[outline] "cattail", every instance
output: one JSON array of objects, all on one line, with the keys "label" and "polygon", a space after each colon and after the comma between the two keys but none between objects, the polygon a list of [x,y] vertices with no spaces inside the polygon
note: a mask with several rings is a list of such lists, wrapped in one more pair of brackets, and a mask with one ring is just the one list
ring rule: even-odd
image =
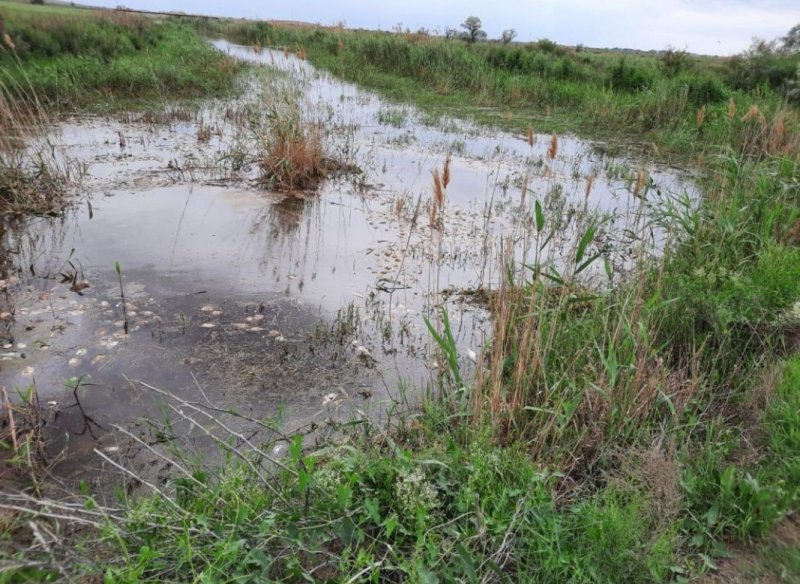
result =
[{"label": "cattail", "polygon": [[10,49],[15,50],[16,47],[9,34],[5,33],[3,36],[3,39],[5,43]]},{"label": "cattail", "polygon": [[527,132],[527,140],[528,144],[532,147],[535,142],[535,135],[532,127],[528,125]]},{"label": "cattail", "polygon": [[646,179],[646,175],[644,170],[640,169],[637,175],[637,177],[633,192],[633,197],[641,198],[642,193],[645,185]]},{"label": "cattail", "polygon": [[558,150],[558,140],[557,135],[553,132],[551,139],[550,145],[547,152],[549,158],[552,160],[556,157]]},{"label": "cattail", "polygon": [[735,117],[736,113],[736,104],[733,98],[730,98],[728,105],[727,112],[727,116],[729,119],[733,119]]},{"label": "cattail", "polygon": [[441,208],[444,202],[444,188],[442,179],[438,169],[437,169],[432,172],[434,188],[434,199],[436,206]]},{"label": "cattail", "polygon": [[704,104],[697,112],[696,117],[696,127],[699,128],[701,127],[704,121],[706,113],[706,109]]},{"label": "cattail", "polygon": [[760,112],[757,106],[754,104],[750,106],[750,107],[746,113],[741,119],[741,121],[748,121],[760,115]]},{"label": "cattail", "polygon": [[585,200],[589,200],[588,199],[593,186],[593,183],[595,179],[595,174],[593,173],[588,177],[587,182],[585,188]]},{"label": "cattail", "polygon": [[433,178],[434,196],[430,206],[430,218],[429,223],[432,228],[441,226],[441,222],[437,215],[444,203],[444,197],[445,195],[441,177],[437,168],[432,173]]},{"label": "cattail", "polygon": [[449,153],[444,164],[442,176],[442,183],[445,190],[449,184],[450,180],[450,165],[451,159]]}]

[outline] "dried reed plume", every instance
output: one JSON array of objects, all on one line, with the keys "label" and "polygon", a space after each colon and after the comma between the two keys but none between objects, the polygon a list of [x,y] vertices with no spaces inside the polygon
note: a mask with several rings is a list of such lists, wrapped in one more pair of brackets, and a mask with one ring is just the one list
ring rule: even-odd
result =
[{"label": "dried reed plume", "polygon": [[759,108],[753,104],[741,119],[741,121],[748,121],[759,116],[760,114]]},{"label": "dried reed plume", "polygon": [[16,49],[16,46],[13,41],[9,34],[5,33],[3,36],[3,39],[7,47],[12,50],[12,51]]},{"label": "dried reed plume", "polygon": [[729,119],[733,119],[736,115],[736,109],[737,111],[735,100],[732,98],[729,99],[727,110],[727,116]]},{"label": "dried reed plume", "polygon": [[643,198],[643,193],[646,182],[646,172],[641,168],[638,172],[636,180],[633,191],[633,196],[639,198]]},{"label": "dried reed plume", "polygon": [[440,174],[438,169],[436,169],[432,172],[433,182],[433,199],[430,206],[430,227],[435,228],[440,228],[442,223],[440,215],[440,212],[443,206],[445,197],[445,188]]},{"label": "dried reed plume", "polygon": [[704,104],[697,112],[696,115],[696,127],[699,128],[702,126],[705,119],[706,112],[706,108]]},{"label": "dried reed plume", "polygon": [[551,137],[550,145],[547,152],[548,157],[551,161],[557,156],[558,150],[558,137],[554,132]]},{"label": "dried reed plume", "polygon": [[442,178],[442,183],[445,190],[450,182],[450,167],[451,159],[449,153],[445,161],[443,169]]}]

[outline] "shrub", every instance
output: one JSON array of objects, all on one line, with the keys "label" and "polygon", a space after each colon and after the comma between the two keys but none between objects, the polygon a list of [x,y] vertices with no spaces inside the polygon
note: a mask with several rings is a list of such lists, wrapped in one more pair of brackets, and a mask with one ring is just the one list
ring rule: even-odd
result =
[{"label": "shrub", "polygon": [[611,87],[618,91],[635,92],[647,89],[653,82],[655,78],[655,74],[653,70],[639,65],[634,65],[626,62],[626,60],[623,56],[610,70],[608,74],[608,81]]}]

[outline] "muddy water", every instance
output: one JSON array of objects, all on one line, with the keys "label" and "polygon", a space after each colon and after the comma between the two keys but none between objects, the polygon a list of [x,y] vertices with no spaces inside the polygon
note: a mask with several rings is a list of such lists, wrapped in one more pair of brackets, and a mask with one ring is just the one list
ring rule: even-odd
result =
[{"label": "muddy water", "polygon": [[[140,381],[183,397],[277,421],[289,428],[364,411],[381,412],[397,399],[400,382],[422,388],[440,368],[421,317],[446,303],[467,372],[488,336],[487,314],[473,304],[445,300],[442,291],[474,289],[496,283],[503,247],[521,262],[538,246],[532,204],[540,200],[549,218],[605,216],[603,241],[614,264],[625,264],[623,231],[642,217],[642,197],[632,195],[640,162],[605,157],[601,146],[561,137],[556,159],[548,158],[549,137],[539,136],[533,145],[519,137],[448,119],[434,120],[410,107],[395,105],[314,70],[308,63],[270,50],[257,53],[219,41],[216,47],[270,68],[249,82],[242,98],[200,103],[188,112],[73,119],[63,122],[51,136],[68,164],[83,176],[77,203],[61,217],[5,221],[1,234],[12,264],[3,283],[9,305],[0,364],[0,382],[8,388],[35,385],[47,417],[55,475],[68,478],[89,476],[96,463],[92,448],[118,452],[119,436],[108,430],[117,424],[136,429],[143,435],[162,432],[170,410]],[[255,186],[254,137],[237,122],[237,112],[265,108],[263,95],[280,91],[299,93],[303,116],[325,128],[329,154],[360,168],[361,173],[328,180],[318,193],[275,193]],[[442,169],[447,156],[453,161],[441,228],[428,226],[432,169]],[[669,169],[647,168],[647,194],[652,199],[693,191],[691,184]],[[551,247],[554,257],[579,229],[579,221],[564,221]],[[200,127],[212,130],[209,140],[197,140]]]}]

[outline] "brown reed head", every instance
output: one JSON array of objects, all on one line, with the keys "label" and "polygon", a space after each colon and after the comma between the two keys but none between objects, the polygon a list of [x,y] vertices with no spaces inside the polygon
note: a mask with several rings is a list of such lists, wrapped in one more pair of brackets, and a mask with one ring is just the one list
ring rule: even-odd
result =
[{"label": "brown reed head", "polygon": [[759,116],[760,112],[759,108],[754,104],[749,107],[749,108],[743,117],[742,115],[741,121],[748,121]]},{"label": "brown reed head", "polygon": [[547,152],[548,157],[551,161],[557,156],[558,150],[558,137],[554,132],[551,137],[550,145]]},{"label": "brown reed head", "polygon": [[705,119],[706,112],[706,108],[704,104],[697,112],[696,115],[696,127],[699,128],[702,126]]},{"label": "brown reed head", "polygon": [[727,109],[727,116],[729,119],[733,119],[736,115],[736,103],[734,99],[730,98]]},{"label": "brown reed head", "polygon": [[638,171],[638,172],[633,192],[634,197],[643,198],[643,193],[646,181],[646,174],[643,168]]}]

